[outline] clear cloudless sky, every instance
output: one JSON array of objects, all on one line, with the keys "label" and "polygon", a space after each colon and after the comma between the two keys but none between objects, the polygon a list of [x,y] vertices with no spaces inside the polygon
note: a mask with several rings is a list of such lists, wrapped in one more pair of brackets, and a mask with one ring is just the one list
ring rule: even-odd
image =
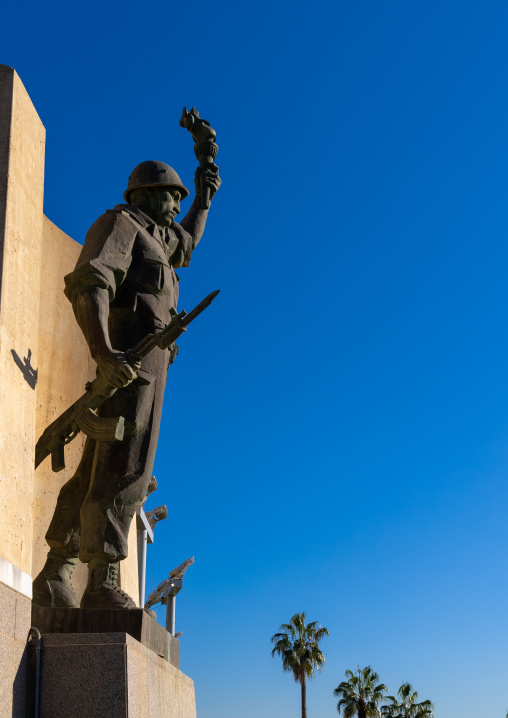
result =
[{"label": "clear cloudless sky", "polygon": [[189,268],[180,270],[181,308],[188,309],[217,287],[221,296],[180,342],[180,356],[170,371],[155,471],[160,486],[146,508],[167,504],[170,517],[156,528],[156,542],[148,550],[147,592],[189,555],[196,556],[177,601],[177,630],[181,630],[181,669],[195,680],[198,718],[293,718],[299,715],[299,689],[271,655],[270,636],[297,611],[328,627],[325,668],[308,690],[308,718],[337,716],[333,691],[349,668],[371,664],[394,694],[403,680],[436,703],[435,718],[504,718],[508,703],[507,521],[508,431],[508,4],[504,2],[375,0],[216,2],[70,2],[4,2],[0,22],[0,61],[17,69],[47,130],[45,214],[79,243],[98,214],[120,202],[131,169],[146,158],[168,161],[192,187],[195,162],[191,136],[178,125],[182,107],[195,105],[217,131],[222,188],[214,201],[206,232]]}]

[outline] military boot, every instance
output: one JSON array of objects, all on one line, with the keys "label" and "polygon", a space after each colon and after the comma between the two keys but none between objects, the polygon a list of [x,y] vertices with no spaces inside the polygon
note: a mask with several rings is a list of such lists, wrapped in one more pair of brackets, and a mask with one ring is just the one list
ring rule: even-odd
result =
[{"label": "military boot", "polygon": [[119,562],[113,563],[98,559],[92,559],[88,565],[89,570],[87,587],[81,600],[81,608],[112,609],[126,609],[137,608],[137,606],[127,593],[122,590],[118,585],[119,573]]},{"label": "military boot", "polygon": [[45,565],[33,582],[33,603],[39,606],[46,607],[68,607],[79,608],[79,603],[71,582],[71,578],[78,559],[77,557],[73,558],[63,557],[50,549]]}]

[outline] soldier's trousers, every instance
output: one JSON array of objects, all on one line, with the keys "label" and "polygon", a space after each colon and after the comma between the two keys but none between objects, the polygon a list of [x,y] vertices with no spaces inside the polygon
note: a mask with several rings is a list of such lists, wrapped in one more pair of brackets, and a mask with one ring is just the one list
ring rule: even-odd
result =
[{"label": "soldier's trousers", "polygon": [[[137,507],[143,502],[152,472],[158,438],[164,390],[166,381],[169,353],[155,348],[143,361],[140,378],[128,386],[120,389],[99,408],[100,417],[124,416],[126,429],[124,441],[98,442],[88,438],[77,470],[74,475],[61,489],[54,514],[46,536],[47,542],[55,552],[69,558],[78,556],[85,564],[95,557],[113,562],[124,559],[128,552],[128,531]],[[149,379],[149,384],[142,384],[143,378]]]}]

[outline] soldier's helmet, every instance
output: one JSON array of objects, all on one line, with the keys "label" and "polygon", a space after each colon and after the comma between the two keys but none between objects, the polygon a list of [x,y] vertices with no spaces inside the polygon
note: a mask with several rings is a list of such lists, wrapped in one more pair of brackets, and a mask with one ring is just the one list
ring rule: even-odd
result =
[{"label": "soldier's helmet", "polygon": [[175,170],[165,163],[158,161],[145,161],[136,166],[129,177],[127,188],[124,193],[124,199],[128,203],[129,194],[132,190],[145,187],[166,186],[175,188],[180,190],[182,200],[189,195],[189,192],[182,182]]}]

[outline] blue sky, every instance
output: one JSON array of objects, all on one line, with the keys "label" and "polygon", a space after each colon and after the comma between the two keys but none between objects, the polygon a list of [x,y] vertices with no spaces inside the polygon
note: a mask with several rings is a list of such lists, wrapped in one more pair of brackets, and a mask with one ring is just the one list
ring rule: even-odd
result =
[{"label": "blue sky", "polygon": [[161,486],[148,507],[167,503],[171,517],[156,529],[156,543],[149,550],[148,591],[185,557],[196,555],[177,603],[177,630],[183,630],[180,667],[195,680],[199,718],[292,718],[299,715],[299,689],[270,656],[269,637],[298,610],[328,627],[325,670],[308,689],[309,718],[337,715],[332,693],[347,669],[372,664],[393,694],[404,680],[436,704],[435,718],[504,717],[508,704],[506,639],[508,454],[507,312],[508,6],[505,2],[351,2],[164,3],[156,1],[73,4],[20,2],[2,8],[0,61],[17,69],[47,129],[45,213],[78,242],[98,215],[120,201],[130,171],[140,160],[159,159],[171,163],[190,187],[195,164],[191,138],[178,124],[183,105],[195,105],[217,131],[223,187],[213,203],[206,234],[188,269],[181,270],[181,308],[188,309],[216,287],[222,295],[180,342],[180,355],[170,373],[155,473]]}]

